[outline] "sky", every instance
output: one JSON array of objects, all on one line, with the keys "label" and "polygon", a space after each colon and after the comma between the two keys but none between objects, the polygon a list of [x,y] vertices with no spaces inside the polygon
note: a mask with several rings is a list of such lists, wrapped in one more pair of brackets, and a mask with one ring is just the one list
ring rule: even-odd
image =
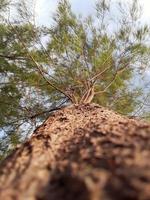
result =
[{"label": "sky", "polygon": [[[51,16],[52,16],[56,9],[58,0],[38,0],[36,4],[37,23],[38,21],[41,24],[49,24],[49,23],[51,20]],[[88,14],[92,14],[92,13],[94,9],[94,4],[95,0],[70,0],[70,2],[72,6],[73,11],[74,11],[78,13],[82,13],[84,15]]]},{"label": "sky", "polygon": [[[57,5],[58,0],[37,0],[36,3],[36,9],[37,23],[47,25],[51,22],[52,18],[51,17],[54,12],[55,12]],[[70,0],[70,2],[72,6],[73,11],[74,11],[77,13],[82,13],[82,15],[92,14],[94,11],[94,5],[96,1],[97,0]],[[139,0],[139,1],[143,8],[143,16],[142,20],[148,22],[149,24],[150,20],[150,0]],[[124,0],[124,2],[127,1],[131,1],[129,0]],[[111,0],[114,1],[119,1],[117,0]]]},{"label": "sky", "polygon": [[[35,0],[36,4],[35,8],[36,16],[36,20],[37,24],[47,25],[51,24],[52,20],[52,16],[55,11],[56,11],[58,0]],[[91,14],[95,11],[94,10],[95,2],[98,0],[69,0],[71,4],[72,8],[75,13],[80,13],[84,16]],[[143,9],[143,12],[142,21],[147,23],[150,24],[150,0],[139,0],[139,2]],[[147,70],[147,74],[149,78],[150,76],[150,70]],[[132,0],[122,0],[120,1],[127,2],[125,1],[129,2]],[[120,0],[111,0],[113,2],[118,1]]]}]

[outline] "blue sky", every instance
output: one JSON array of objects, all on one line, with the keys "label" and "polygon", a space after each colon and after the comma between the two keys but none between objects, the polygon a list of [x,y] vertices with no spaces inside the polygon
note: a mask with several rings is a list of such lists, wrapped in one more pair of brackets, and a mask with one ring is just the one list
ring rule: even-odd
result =
[{"label": "blue sky", "polygon": [[[55,12],[57,5],[58,0],[37,0],[36,3],[36,9],[37,23],[44,24],[49,24],[51,21],[51,17],[54,12]],[[94,5],[96,1],[97,0],[70,0],[71,6],[72,4],[72,9],[77,13],[82,13],[83,15],[92,14],[94,10]],[[143,8],[143,21],[145,21],[150,22],[150,0],[139,0],[139,1]],[[130,0],[122,0],[122,1],[126,2],[124,1],[130,2]],[[113,2],[117,1],[119,0],[110,0]]]},{"label": "blue sky", "polygon": [[[51,17],[54,12],[55,12],[57,5],[58,0],[38,0],[38,3],[37,1],[36,5],[37,23],[44,24],[49,24],[50,20],[51,22]],[[92,13],[94,10],[94,6],[95,0],[70,0],[71,5],[73,10],[78,13],[82,13],[83,15],[92,14]]]},{"label": "blue sky", "polygon": [[[35,0],[36,6],[35,5],[36,19],[36,23],[38,24],[42,24],[47,25],[51,24],[52,20],[52,16],[55,11],[56,11],[58,0]],[[75,13],[80,13],[85,16],[93,13],[94,11],[95,2],[98,0],[69,0],[71,4],[72,8]],[[143,14],[142,21],[150,24],[150,0],[139,0],[139,2],[143,9]],[[147,74],[149,78],[150,75],[150,70],[147,70]],[[122,0],[120,1],[127,2],[131,2],[131,0]],[[121,0],[110,0],[113,2],[119,1]]]}]

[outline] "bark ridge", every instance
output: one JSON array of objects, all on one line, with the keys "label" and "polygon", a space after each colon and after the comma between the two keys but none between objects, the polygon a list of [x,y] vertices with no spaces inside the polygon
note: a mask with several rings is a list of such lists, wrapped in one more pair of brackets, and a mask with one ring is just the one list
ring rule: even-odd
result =
[{"label": "bark ridge", "polygon": [[39,128],[35,130],[31,138],[12,153],[0,166],[0,199],[11,200],[11,199],[22,200],[77,200],[137,200],[150,200],[150,194],[150,124],[139,120],[131,119],[122,116],[110,110],[95,104],[88,104],[84,105],[72,105],[53,113]]}]

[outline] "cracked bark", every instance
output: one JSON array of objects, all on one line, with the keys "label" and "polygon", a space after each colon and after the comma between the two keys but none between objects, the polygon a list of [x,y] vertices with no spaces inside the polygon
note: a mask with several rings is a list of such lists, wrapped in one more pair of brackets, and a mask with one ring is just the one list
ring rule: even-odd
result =
[{"label": "cracked bark", "polygon": [[0,167],[0,199],[11,200],[75,200],[75,199],[84,200],[146,200],[150,199],[150,124],[139,120],[129,119],[96,104],[90,104],[86,105],[74,105],[67,107],[55,112],[38,128],[34,132],[31,138],[18,148],[8,157],[3,162]]}]

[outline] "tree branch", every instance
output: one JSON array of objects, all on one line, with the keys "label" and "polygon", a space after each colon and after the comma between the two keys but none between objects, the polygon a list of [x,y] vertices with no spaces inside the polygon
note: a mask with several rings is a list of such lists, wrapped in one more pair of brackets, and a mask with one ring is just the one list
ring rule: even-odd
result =
[{"label": "tree branch", "polygon": [[37,113],[36,114],[29,117],[31,119],[33,119],[42,115],[48,113],[61,109],[63,105],[64,104],[68,101],[68,97],[67,99],[64,99],[66,100],[61,103],[56,107],[52,108],[48,110]]},{"label": "tree branch", "polygon": [[20,57],[14,54],[13,56],[13,54],[11,55],[0,54],[0,57],[3,58],[9,59],[12,60],[24,60],[26,58]]},{"label": "tree branch", "polygon": [[98,94],[103,93],[112,85],[116,78],[118,74],[122,73],[126,68],[128,65],[128,64],[124,66],[116,71],[113,78],[110,82],[104,89],[103,91],[95,92],[95,94]]},{"label": "tree branch", "polygon": [[26,51],[27,55],[32,61],[35,65],[39,72],[39,73],[51,87],[55,89],[61,93],[65,96],[68,97],[69,100],[73,103],[74,103],[71,97],[71,96],[61,89],[55,85],[45,76],[44,77],[44,73],[41,66],[40,66],[34,58],[29,52],[26,46],[26,45],[16,30],[10,22],[9,23],[9,24],[13,30],[17,35],[20,42]]}]

